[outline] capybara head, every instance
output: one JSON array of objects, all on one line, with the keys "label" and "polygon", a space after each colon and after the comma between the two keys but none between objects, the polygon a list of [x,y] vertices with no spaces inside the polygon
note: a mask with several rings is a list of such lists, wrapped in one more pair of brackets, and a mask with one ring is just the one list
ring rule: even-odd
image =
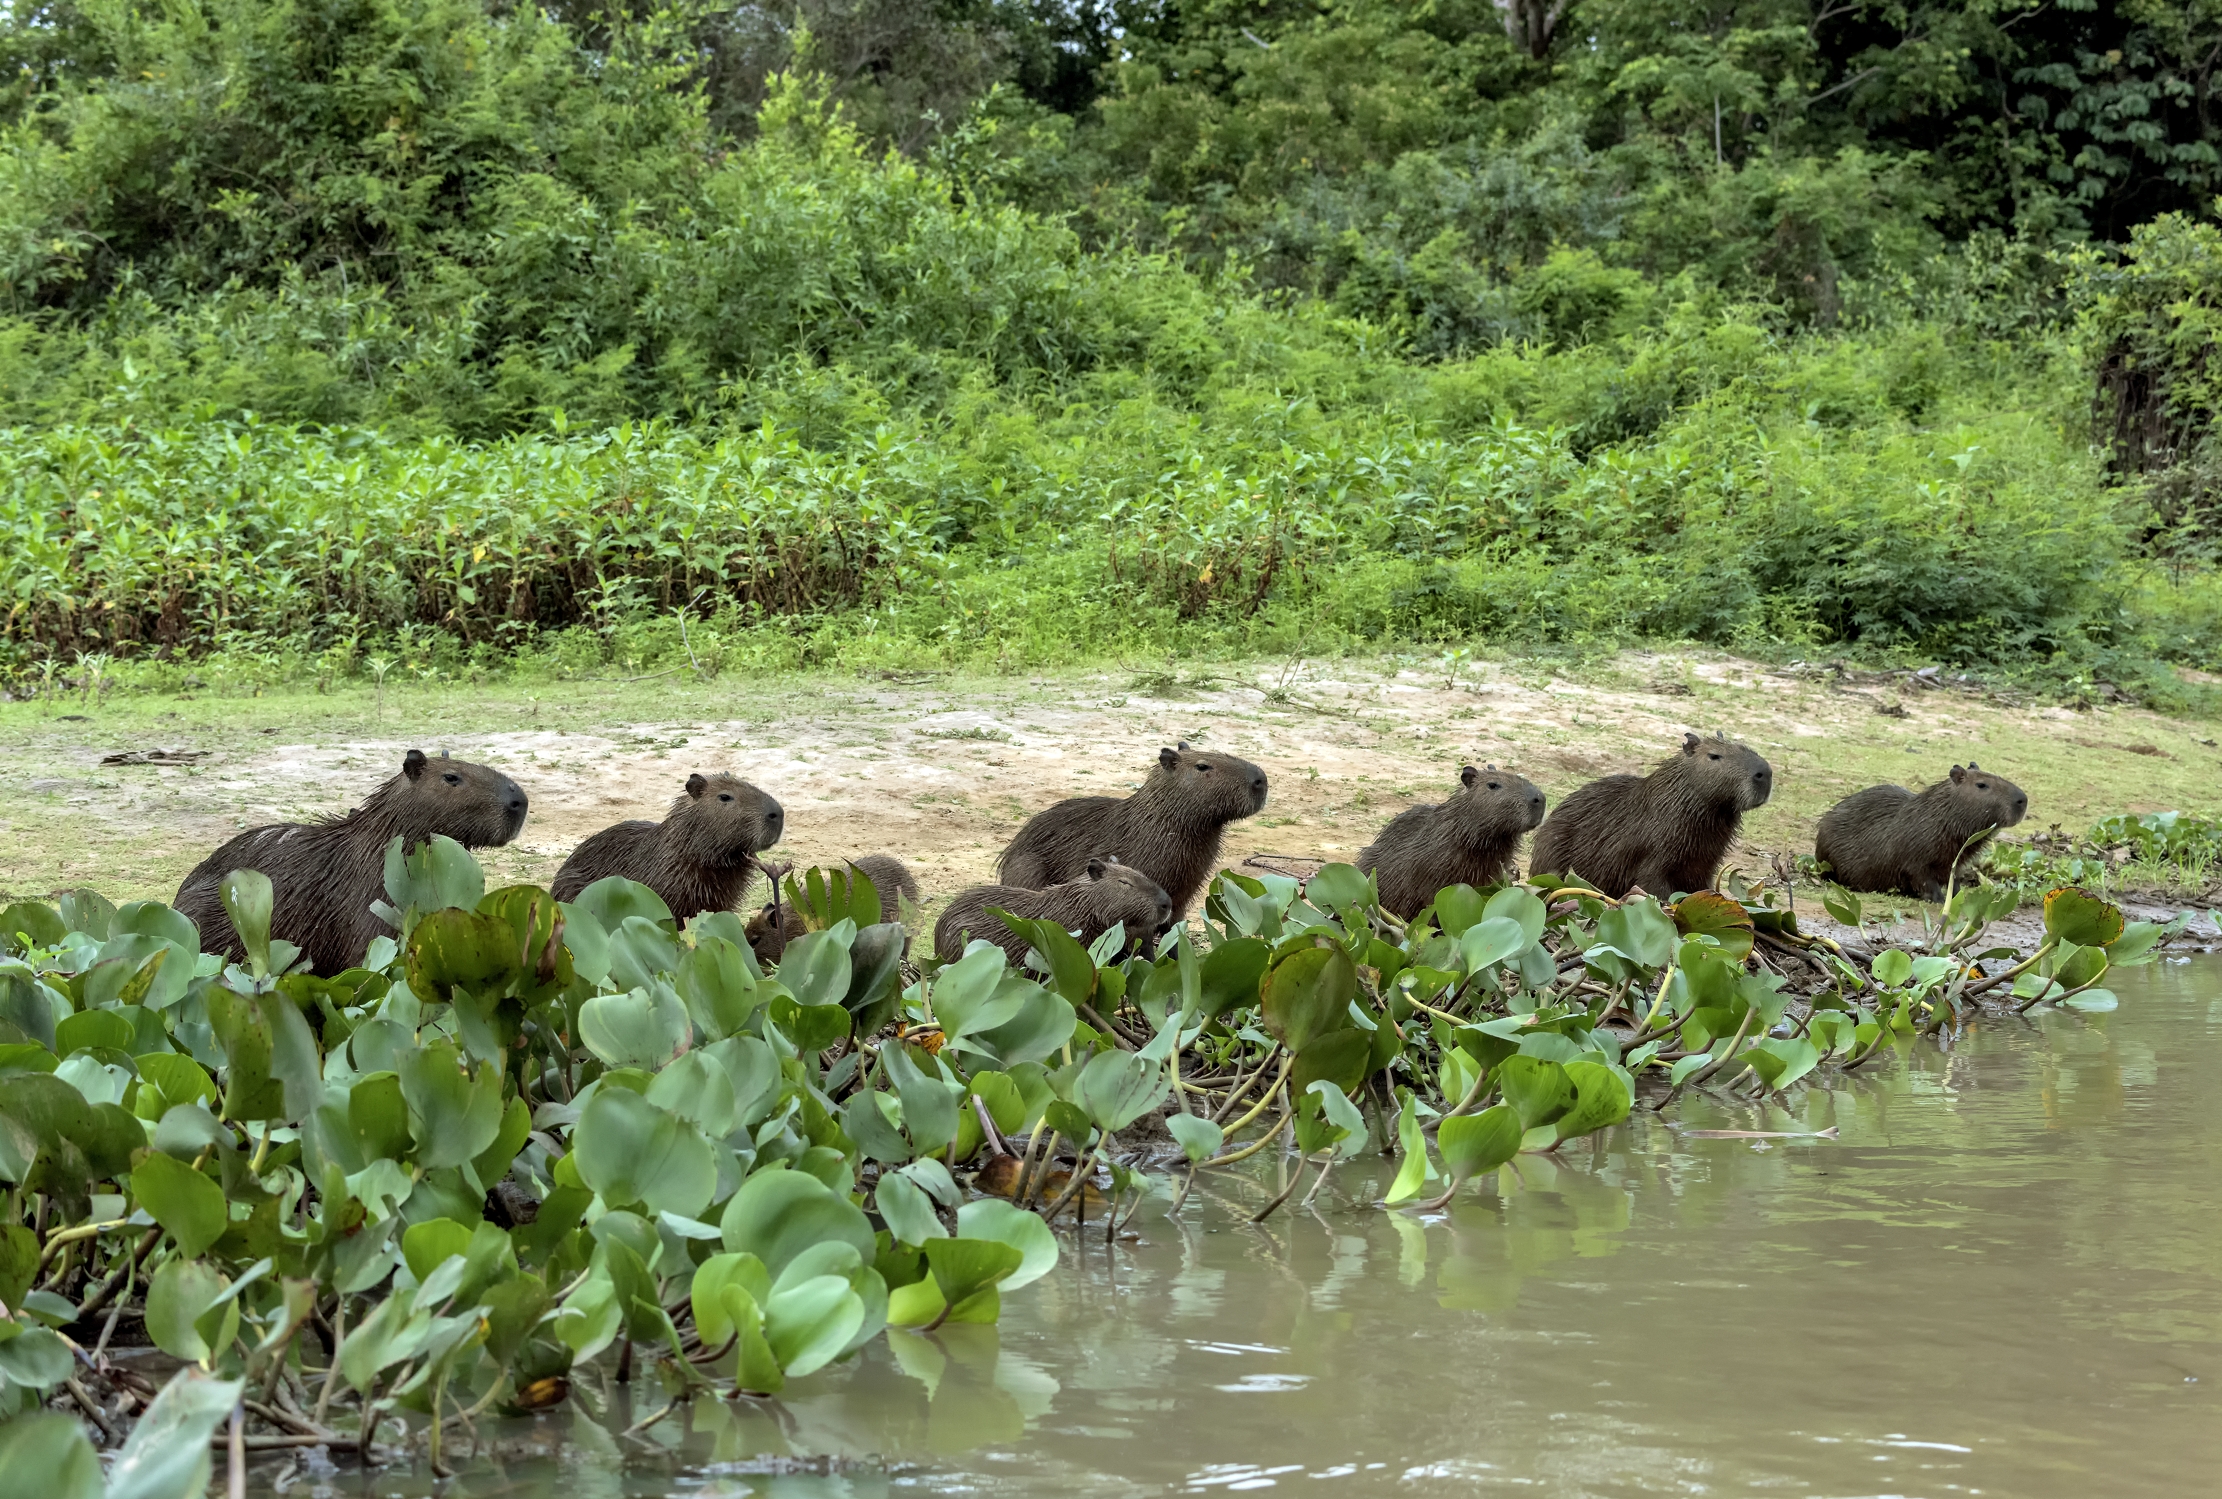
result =
[{"label": "capybara head", "polygon": [[1732,801],[1739,810],[1748,811],[1765,804],[1771,795],[1772,775],[1768,762],[1750,747],[1716,734],[1711,740],[1687,733],[1682,753],[1685,758],[1684,779],[1715,793],[1721,801]]},{"label": "capybara head", "polygon": [[1448,803],[1461,822],[1472,825],[1476,831],[1502,831],[1516,835],[1535,829],[1544,819],[1546,802],[1542,791],[1520,775],[1500,770],[1493,764],[1479,770],[1470,764],[1461,768],[1462,791]]},{"label": "capybara head", "polygon": [[528,797],[512,779],[488,766],[412,749],[404,757],[400,777],[380,788],[370,801],[383,801],[410,834],[445,835],[468,848],[507,845],[522,828],[528,809]]},{"label": "capybara head", "polygon": [[1977,763],[1971,762],[1965,766],[1955,764],[1950,771],[1951,796],[1954,801],[1967,805],[1972,815],[1967,819],[1971,824],[2009,827],[2021,822],[2027,813],[2028,797],[2017,785],[1996,774],[1981,771]]},{"label": "capybara head", "polygon": [[1255,764],[1230,755],[1195,751],[1184,741],[1177,748],[1160,749],[1158,770],[1152,772],[1150,790],[1200,824],[1215,826],[1254,815],[1266,805],[1268,786],[1266,773]]},{"label": "capybara head", "polygon": [[759,851],[777,844],[783,834],[784,810],[776,800],[753,785],[730,774],[706,775],[692,773],[664,822],[667,837],[676,838],[676,852],[697,867],[737,869],[749,865]]},{"label": "capybara head", "polygon": [[[1172,908],[1169,894],[1145,873],[1120,862],[1114,855],[1100,855],[1091,859],[1087,867],[1088,878],[1092,881],[1120,886],[1137,911],[1147,905],[1155,910],[1151,933],[1162,933],[1171,922]],[[1130,938],[1138,938],[1140,934],[1129,933]]]}]

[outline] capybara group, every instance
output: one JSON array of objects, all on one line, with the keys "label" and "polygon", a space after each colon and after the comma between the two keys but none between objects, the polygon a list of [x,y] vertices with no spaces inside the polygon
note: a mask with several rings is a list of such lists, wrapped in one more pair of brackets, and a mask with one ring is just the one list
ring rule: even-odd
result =
[{"label": "capybara group", "polygon": [[1636,887],[1658,898],[1709,888],[1746,812],[1765,804],[1771,792],[1772,774],[1767,761],[1750,748],[1721,736],[1705,739],[1688,733],[1681,751],[1644,777],[1627,774],[1606,777],[1575,790],[1547,818],[1534,839],[1530,872],[1580,876],[1604,895],[1617,899]]},{"label": "capybara group", "polygon": [[641,883],[655,891],[681,926],[702,911],[733,910],[758,868],[756,854],[780,841],[785,816],[779,803],[753,785],[730,774],[702,775],[690,775],[663,821],[628,820],[595,833],[578,845],[558,872],[551,890],[559,901],[574,901],[589,884],[615,875]]},{"label": "capybara group", "polygon": [[[899,859],[884,854],[865,856],[847,861],[848,867],[864,874],[871,881],[878,896],[881,923],[891,923],[900,920],[900,901],[907,898],[914,906],[921,898],[920,886],[912,873]],[[748,918],[744,933],[760,962],[777,963],[783,955],[786,944],[805,934],[806,924],[794,905],[783,896],[777,904],[767,903]]]},{"label": "capybara group", "polygon": [[1879,785],[1854,793],[1831,808],[1820,821],[1815,844],[1816,858],[1830,866],[1835,881],[1857,891],[1904,893],[1927,901],[1944,901],[1949,883],[1965,884],[1980,879],[1971,865],[1996,829],[2015,825],[2025,817],[2029,799],[2017,785],[1972,763],[1952,766],[1947,778],[1915,794],[1897,785]]},{"label": "capybara group", "polygon": [[1383,909],[1401,917],[1412,917],[1444,888],[1461,883],[1478,887],[1510,879],[1519,839],[1543,821],[1546,798],[1526,779],[1491,765],[1482,770],[1468,764],[1461,769],[1462,789],[1440,804],[1414,806],[1394,818],[1359,855],[1355,866],[1376,876]]},{"label": "capybara group", "polygon": [[500,846],[515,838],[527,816],[528,798],[513,780],[488,766],[412,750],[404,757],[401,770],[351,812],[308,823],[280,823],[250,829],[231,839],[197,865],[181,885],[173,906],[196,923],[205,949],[237,958],[245,954],[221,901],[220,882],[233,870],[256,869],[271,881],[273,896],[271,935],[300,947],[315,973],[334,975],[360,963],[374,937],[393,933],[370,909],[384,894],[385,850],[397,835],[408,851],[441,834],[469,848]]},{"label": "capybara group", "polygon": [[1215,869],[1226,824],[1257,814],[1267,799],[1267,776],[1259,766],[1232,756],[1195,750],[1186,744],[1160,750],[1159,762],[1140,789],[1124,799],[1101,796],[1073,798],[1057,802],[1025,823],[999,860],[999,878],[1004,886],[1038,890],[1075,881],[1099,857],[1109,855],[1156,881],[1170,898],[1174,917],[1181,916]]},{"label": "capybara group", "polygon": [[1088,945],[1115,926],[1124,926],[1126,947],[1141,944],[1172,921],[1176,910],[1167,891],[1141,870],[1111,857],[1088,860],[1081,877],[1038,889],[993,884],[972,887],[954,897],[935,926],[935,953],[946,962],[961,957],[968,938],[989,940],[1003,949],[1016,964],[1032,944],[1014,933],[991,909],[1002,909],[1019,918],[1050,919]]}]

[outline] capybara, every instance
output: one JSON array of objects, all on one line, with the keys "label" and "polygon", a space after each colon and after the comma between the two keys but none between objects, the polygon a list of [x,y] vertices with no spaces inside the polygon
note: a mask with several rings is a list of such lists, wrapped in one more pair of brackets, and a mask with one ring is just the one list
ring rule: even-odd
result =
[{"label": "capybara", "polygon": [[1357,857],[1358,869],[1376,874],[1383,909],[1409,919],[1445,888],[1459,883],[1479,887],[1507,879],[1513,872],[1513,860],[1521,837],[1544,820],[1545,796],[1528,780],[1491,765],[1481,770],[1466,764],[1459,773],[1463,789],[1440,804],[1415,806],[1397,815]]},{"label": "capybara", "polygon": [[300,947],[316,973],[331,975],[360,964],[373,938],[393,931],[369,909],[384,896],[385,849],[397,834],[411,851],[439,834],[472,849],[507,844],[525,822],[529,799],[513,780],[488,766],[412,750],[403,759],[401,772],[380,786],[354,811],[308,823],[271,824],[242,832],[206,858],[184,879],[173,905],[197,924],[204,949],[237,958],[245,954],[221,901],[220,883],[232,870],[255,869],[270,879],[273,895],[271,935]]},{"label": "capybara", "polygon": [[934,932],[935,951],[945,962],[961,958],[967,938],[985,939],[1004,949],[1015,965],[1031,946],[990,911],[996,907],[1018,917],[1053,920],[1087,946],[1115,925],[1124,927],[1127,948],[1144,942],[1171,922],[1174,909],[1168,893],[1147,874],[1112,857],[1088,860],[1082,877],[1039,890],[1005,885],[979,885],[958,893],[941,915]]},{"label": "capybara", "polygon": [[628,819],[584,839],[560,868],[551,889],[559,901],[575,901],[588,884],[616,875],[646,885],[664,901],[681,927],[702,911],[732,910],[758,869],[756,854],[778,842],[783,830],[783,809],[772,797],[734,775],[694,773],[662,822]]},{"label": "capybara", "polygon": [[1534,838],[1530,864],[1532,873],[1578,874],[1600,892],[1617,900],[1635,886],[1659,898],[1709,888],[1746,812],[1765,804],[1771,793],[1771,767],[1754,750],[1719,735],[1706,739],[1688,733],[1682,750],[1644,777],[1627,774],[1606,777],[1575,790],[1549,815]]},{"label": "capybara", "polygon": [[1896,785],[1879,785],[1856,792],[1831,808],[1820,821],[1815,846],[1817,859],[1831,866],[1834,878],[1850,890],[1899,893],[1938,903],[1945,899],[1947,883],[1966,884],[1980,879],[1972,865],[1994,831],[2021,822],[2029,801],[2019,786],[1972,763],[1952,766],[1948,777],[1916,794]]},{"label": "capybara", "polygon": [[1216,865],[1225,824],[1257,814],[1267,802],[1267,776],[1257,765],[1232,756],[1195,751],[1186,744],[1160,750],[1159,762],[1140,789],[1127,798],[1083,797],[1060,801],[1029,819],[1000,857],[998,873],[1003,885],[1038,890],[1076,880],[1097,856],[1109,854],[1159,883],[1169,896],[1175,917],[1183,914]]},{"label": "capybara", "polygon": [[[760,963],[778,963],[786,945],[808,931],[801,915],[783,893],[776,908],[769,902],[749,917],[744,931]],[[880,922],[889,923],[899,921],[900,898],[906,898],[915,906],[920,900],[920,888],[914,876],[899,859],[883,853],[846,861],[850,868],[860,871],[872,881],[879,898]]]}]

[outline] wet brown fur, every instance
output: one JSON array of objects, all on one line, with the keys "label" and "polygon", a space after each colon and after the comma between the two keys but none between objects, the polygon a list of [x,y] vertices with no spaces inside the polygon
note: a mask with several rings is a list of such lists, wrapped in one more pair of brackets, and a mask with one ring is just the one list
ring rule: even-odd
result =
[{"label": "wet brown fur", "polygon": [[1090,860],[1081,877],[1038,890],[997,884],[976,886],[959,893],[942,913],[934,932],[935,951],[946,962],[961,957],[967,938],[992,941],[1018,964],[1031,945],[990,912],[995,907],[1019,917],[1053,920],[1087,946],[1116,924],[1124,926],[1129,947],[1142,942],[1171,923],[1174,909],[1168,893],[1145,873],[1112,858]]},{"label": "wet brown fur", "polygon": [[[882,923],[899,921],[900,899],[907,899],[915,906],[921,902],[920,885],[907,867],[895,856],[880,854],[850,860],[846,863],[869,878],[878,894]],[[774,905],[767,903],[749,917],[744,931],[760,963],[778,963],[787,944],[805,934],[807,928],[801,916],[783,895],[777,908],[779,924],[774,926]]]},{"label": "wet brown fur", "polygon": [[1462,883],[1478,888],[1510,878],[1520,838],[1543,821],[1546,800],[1538,788],[1520,776],[1490,766],[1484,771],[1469,765],[1461,768],[1462,789],[1440,804],[1415,806],[1396,816],[1357,857],[1358,869],[1376,874],[1383,909],[1409,919],[1445,888]]},{"label": "wet brown fur", "polygon": [[1945,899],[1947,885],[1979,882],[1980,876],[1971,866],[1996,829],[2017,824],[2027,813],[2027,797],[2018,786],[1971,763],[1953,766],[1947,778],[1916,794],[1896,785],[1879,785],[1854,793],[1831,808],[1822,818],[1816,836],[1816,857],[1832,867],[1833,879],[1851,890],[1901,893],[1937,903]]},{"label": "wet brown fur", "polygon": [[628,820],[594,833],[571,852],[551,886],[558,900],[574,902],[587,886],[614,875],[646,885],[664,901],[681,927],[702,911],[732,911],[759,869],[756,854],[778,842],[784,827],[783,810],[774,798],[727,772],[706,776],[691,774],[663,821]]},{"label": "wet brown fur", "polygon": [[273,888],[272,936],[300,947],[317,973],[331,975],[360,964],[373,938],[394,933],[369,907],[384,897],[384,850],[397,835],[409,851],[440,834],[472,849],[511,842],[524,823],[529,801],[514,781],[491,767],[410,750],[401,770],[350,812],[305,823],[272,824],[243,831],[204,859],[183,881],[173,905],[196,923],[205,949],[241,959],[245,954],[221,901],[220,881],[233,870],[254,869],[269,877]]},{"label": "wet brown fur", "polygon": [[1647,776],[1616,775],[1588,783],[1564,799],[1536,833],[1530,861],[1531,873],[1577,874],[1599,891],[1617,900],[1635,886],[1658,898],[1711,887],[1744,813],[1765,803],[1771,793],[1771,768],[1753,749],[1720,736],[1707,740],[1690,733],[1682,749]]},{"label": "wet brown fur", "polygon": [[1160,751],[1159,763],[1139,790],[1127,798],[1081,797],[1057,802],[1028,821],[1001,855],[997,871],[1004,886],[1038,890],[1076,880],[1098,854],[1109,853],[1158,882],[1171,898],[1174,916],[1182,916],[1217,864],[1225,824],[1256,814],[1267,802],[1267,776],[1256,764],[1230,756],[1197,751],[1185,744]]}]

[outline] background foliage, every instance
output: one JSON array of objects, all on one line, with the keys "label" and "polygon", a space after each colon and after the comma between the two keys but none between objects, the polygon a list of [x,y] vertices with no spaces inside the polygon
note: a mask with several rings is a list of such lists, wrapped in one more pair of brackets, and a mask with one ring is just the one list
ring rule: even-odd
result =
[{"label": "background foliage", "polygon": [[801,614],[792,649],[816,660],[1289,647],[1480,636],[1528,644],[1668,636],[1770,651],[1857,650],[2123,679],[2211,655],[2216,153],[2210,77],[2222,10],[2199,3],[1662,4],[1288,0],[964,0],[519,10],[472,0],[10,6],[0,27],[0,444],[11,527],[4,667],[254,646],[348,670],[366,641],[506,654],[695,607],[731,638]]}]

